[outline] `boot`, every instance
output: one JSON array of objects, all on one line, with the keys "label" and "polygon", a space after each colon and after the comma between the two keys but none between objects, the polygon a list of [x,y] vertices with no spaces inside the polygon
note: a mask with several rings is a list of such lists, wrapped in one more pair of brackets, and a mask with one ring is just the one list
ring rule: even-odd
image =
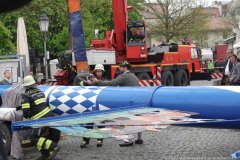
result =
[{"label": "boot", "polygon": [[50,155],[47,160],[53,160],[56,156],[59,151],[60,151],[60,147],[56,147],[53,151],[50,152]]},{"label": "boot", "polygon": [[120,147],[124,147],[133,146],[133,142],[132,141],[130,142],[125,142],[121,144],[119,144]]},{"label": "boot", "polygon": [[84,148],[89,144],[90,138],[87,138],[83,137],[83,141],[81,143],[80,147],[83,148]]},{"label": "boot", "polygon": [[84,148],[88,145],[86,144],[90,144],[85,141],[82,141],[80,146],[82,148]]},{"label": "boot", "polygon": [[36,159],[37,160],[48,160],[49,154],[50,156],[49,151],[42,149],[41,152],[41,156]]},{"label": "boot", "polygon": [[143,144],[143,140],[141,139],[137,139],[136,141],[135,139],[135,144]]},{"label": "boot", "polygon": [[103,140],[101,139],[102,140],[97,140],[97,147],[101,147],[102,145]]},{"label": "boot", "polygon": [[40,154],[42,155],[35,160],[48,160],[49,156],[44,154]]}]

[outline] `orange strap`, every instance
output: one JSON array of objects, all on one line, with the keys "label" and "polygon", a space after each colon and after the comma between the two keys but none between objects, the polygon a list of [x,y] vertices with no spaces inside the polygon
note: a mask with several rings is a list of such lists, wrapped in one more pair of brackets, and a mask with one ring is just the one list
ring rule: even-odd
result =
[{"label": "orange strap", "polygon": [[80,11],[80,0],[68,0],[69,13],[73,13],[77,11]]},{"label": "orange strap", "polygon": [[88,63],[85,61],[81,61],[83,62],[76,62],[77,71],[87,70],[88,72],[89,68]]}]

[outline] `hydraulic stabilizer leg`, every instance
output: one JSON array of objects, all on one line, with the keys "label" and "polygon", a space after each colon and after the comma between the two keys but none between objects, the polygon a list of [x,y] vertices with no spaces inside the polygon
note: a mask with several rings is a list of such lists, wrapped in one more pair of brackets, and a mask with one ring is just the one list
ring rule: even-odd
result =
[{"label": "hydraulic stabilizer leg", "polygon": [[142,136],[142,132],[138,132],[137,135],[138,136],[136,141],[135,139],[135,144],[143,144]]}]

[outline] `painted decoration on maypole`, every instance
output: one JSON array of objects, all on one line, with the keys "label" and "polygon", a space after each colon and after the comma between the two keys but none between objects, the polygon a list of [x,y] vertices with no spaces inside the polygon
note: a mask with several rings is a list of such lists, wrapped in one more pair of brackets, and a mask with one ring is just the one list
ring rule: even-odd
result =
[{"label": "painted decoration on maypole", "polygon": [[89,68],[88,66],[86,53],[86,49],[85,42],[83,26],[82,21],[82,17],[80,9],[80,0],[68,0],[68,7],[69,11],[70,25],[72,40],[72,47],[75,57],[76,65],[78,73],[83,71],[87,71],[87,73]]}]

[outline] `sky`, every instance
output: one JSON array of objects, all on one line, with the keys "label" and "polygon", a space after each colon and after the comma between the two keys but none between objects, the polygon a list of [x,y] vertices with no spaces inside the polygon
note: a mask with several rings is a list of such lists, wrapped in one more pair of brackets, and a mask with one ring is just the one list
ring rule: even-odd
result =
[{"label": "sky", "polygon": [[[212,1],[217,1],[215,0],[200,0],[205,3],[209,6],[214,2]],[[222,1],[224,3],[232,1],[230,0],[216,0],[218,1]],[[151,0],[153,2],[157,0]],[[149,0],[147,0],[147,1],[148,1]]]},{"label": "sky", "polygon": [[[217,1],[216,0],[202,0],[205,2],[209,5],[211,5],[213,1]],[[232,1],[230,0],[218,0],[218,1],[222,1],[224,3]]]}]

